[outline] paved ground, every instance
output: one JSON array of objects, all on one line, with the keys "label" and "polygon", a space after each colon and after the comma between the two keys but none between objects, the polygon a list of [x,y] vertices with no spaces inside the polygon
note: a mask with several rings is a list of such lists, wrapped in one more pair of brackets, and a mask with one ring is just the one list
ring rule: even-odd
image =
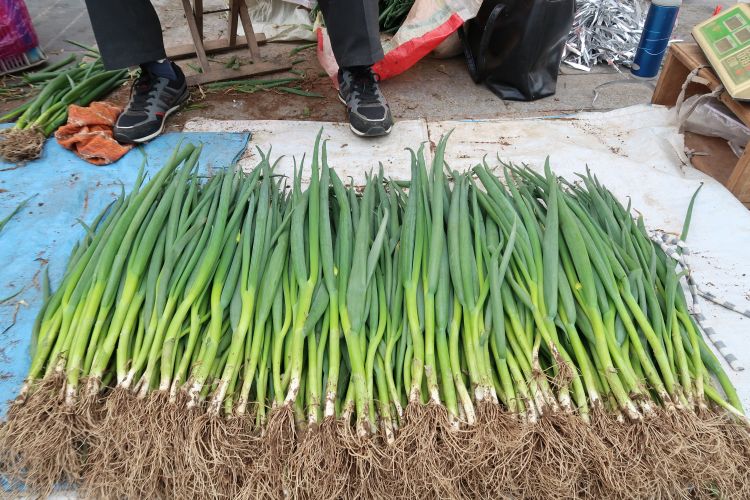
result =
[{"label": "paved ground", "polygon": [[[483,87],[472,83],[461,58],[441,60],[427,58],[407,72],[383,84],[396,119],[423,118],[429,120],[460,119],[482,119],[513,116],[553,115],[585,110],[607,110],[649,101],[650,91],[646,86],[618,85],[603,88],[597,101],[593,104],[593,90],[602,83],[622,79],[622,75],[607,67],[598,67],[589,74],[564,67],[559,79],[557,96],[530,103],[503,102]],[[203,95],[195,91],[193,106],[182,112],[172,126],[176,127],[193,116],[227,119],[297,119],[342,120],[344,116],[328,79],[323,77],[312,49],[290,57],[291,44],[276,44],[268,45],[264,52],[265,57],[282,61],[303,57],[305,61],[294,66],[306,74],[305,88],[323,94],[324,100],[270,93],[248,95],[233,93]],[[89,44],[94,43],[83,0],[26,0],[44,48],[54,56],[72,49],[65,39],[72,39]],[[675,37],[690,40],[689,32],[693,25],[711,15],[717,0],[684,0]],[[184,32],[175,10],[179,3],[160,0],[163,25],[170,40]],[[124,90],[113,98],[121,101],[127,98]]]},{"label": "paved ground", "polygon": [[63,51],[68,51],[72,47],[64,41],[69,39],[92,45],[95,43],[85,6],[84,0],[25,0],[43,49],[53,55]]}]

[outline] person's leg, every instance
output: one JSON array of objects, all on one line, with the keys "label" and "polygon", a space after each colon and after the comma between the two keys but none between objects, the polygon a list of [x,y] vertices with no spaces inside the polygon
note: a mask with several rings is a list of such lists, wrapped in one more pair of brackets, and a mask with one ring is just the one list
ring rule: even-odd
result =
[{"label": "person's leg", "polygon": [[340,67],[371,66],[383,58],[383,51],[380,40],[378,18],[378,0],[319,0],[321,11],[324,17],[333,52]]},{"label": "person's leg", "polygon": [[371,66],[383,58],[383,51],[380,41],[378,19],[378,0],[318,0],[325,20],[334,55],[340,68],[338,77],[340,90],[339,97],[346,104],[351,128],[359,136],[380,136],[390,132],[393,122],[389,108],[379,87],[377,77],[373,74]]},{"label": "person's leg", "polygon": [[119,117],[113,131],[116,139],[121,142],[145,142],[159,135],[163,130],[166,118],[183,104],[189,96],[184,75],[179,67],[166,58],[160,23],[156,12],[149,0],[85,0],[95,36],[105,67],[110,70],[140,65],[142,73],[134,83],[129,102]]},{"label": "person's leg", "polygon": [[106,69],[117,69],[135,66],[166,58],[160,22],[154,7],[149,0],[85,0],[94,33]]}]

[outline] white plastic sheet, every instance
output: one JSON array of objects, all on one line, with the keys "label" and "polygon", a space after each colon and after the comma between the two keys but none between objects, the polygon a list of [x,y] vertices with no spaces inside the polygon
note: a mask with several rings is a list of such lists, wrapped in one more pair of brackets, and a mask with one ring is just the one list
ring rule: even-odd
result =
[{"label": "white plastic sheet", "polygon": [[[267,41],[315,41],[316,37],[313,32],[307,3],[303,1],[297,2],[292,2],[280,0],[247,0],[248,8],[253,25],[253,29],[258,33],[265,33]],[[240,25],[240,32],[244,32]]]},{"label": "white plastic sheet", "polygon": [[329,163],[334,166],[342,177],[350,178],[356,183],[364,183],[366,172],[379,168],[376,158],[382,161],[385,171],[395,178],[408,178],[410,174],[410,166],[405,148],[417,146],[428,139],[427,123],[422,120],[407,120],[397,122],[390,136],[373,139],[362,138],[354,135],[349,128],[349,124],[311,121],[291,121],[273,120],[263,121],[245,120],[229,121],[202,119],[195,119],[185,125],[184,131],[207,131],[244,132],[252,130],[253,139],[239,163],[242,168],[248,171],[255,167],[259,161],[258,147],[266,153],[271,148],[272,158],[280,158],[276,172],[291,177],[293,173],[294,159],[300,160],[305,155],[309,156],[317,133],[323,128],[323,139],[327,141]]}]

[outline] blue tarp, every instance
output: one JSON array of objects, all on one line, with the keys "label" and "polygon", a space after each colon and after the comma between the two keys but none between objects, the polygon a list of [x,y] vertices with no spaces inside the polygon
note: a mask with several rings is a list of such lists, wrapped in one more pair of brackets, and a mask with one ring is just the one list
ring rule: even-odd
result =
[{"label": "blue tarp", "polygon": [[225,167],[235,161],[244,150],[249,139],[248,133],[173,133],[164,135],[144,146],[133,150],[113,165],[98,167],[87,163],[61,147],[53,140],[47,141],[41,158],[20,167],[0,161],[0,219],[11,213],[21,201],[33,196],[24,209],[13,218],[0,233],[0,353],[0,418],[4,417],[8,401],[16,396],[30,365],[29,348],[31,331],[42,301],[42,279],[47,267],[53,291],[60,281],[69,255],[74,245],[86,233],[77,219],[90,222],[119,195],[123,185],[127,193],[131,189],[144,158],[147,162],[146,170],[153,172],[160,168],[179,142],[202,144],[201,169],[207,170]]}]

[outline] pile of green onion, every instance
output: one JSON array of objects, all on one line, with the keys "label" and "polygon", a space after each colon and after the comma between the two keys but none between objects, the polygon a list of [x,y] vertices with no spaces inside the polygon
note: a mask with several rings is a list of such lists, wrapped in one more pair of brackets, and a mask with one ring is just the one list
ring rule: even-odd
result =
[{"label": "pile of green onion", "polygon": [[424,146],[411,153],[411,178],[407,183],[371,173],[363,186],[350,186],[328,165],[326,143],[317,138],[309,166],[300,161],[291,180],[277,174],[268,154],[250,174],[231,167],[207,177],[198,172],[200,148],[183,144],[148,182],[142,171],[132,193],[120,197],[86,228],[87,234],[72,251],[64,277],[42,307],[33,334],[32,361],[27,381],[0,432],[1,472],[43,496],[61,481],[79,486],[86,495],[106,497],[343,497],[560,498],[747,497],[750,486],[750,435],[738,396],[691,316],[674,261],[650,240],[644,225],[588,172],[573,184],[555,177],[547,163],[542,173],[509,164],[478,165],[466,173],[450,170],[444,159],[447,136],[438,144],[430,167]]},{"label": "pile of green onion", "polygon": [[0,122],[16,121],[13,127],[5,130],[0,138],[0,157],[14,163],[32,159],[39,156],[44,139],[67,121],[68,106],[72,104],[84,106],[107,94],[122,84],[128,77],[128,70],[106,70],[98,53],[94,49],[86,48],[87,59],[71,66],[71,57],[67,58],[43,71],[26,74],[23,81],[40,87],[40,91],[32,98],[0,117]]}]

